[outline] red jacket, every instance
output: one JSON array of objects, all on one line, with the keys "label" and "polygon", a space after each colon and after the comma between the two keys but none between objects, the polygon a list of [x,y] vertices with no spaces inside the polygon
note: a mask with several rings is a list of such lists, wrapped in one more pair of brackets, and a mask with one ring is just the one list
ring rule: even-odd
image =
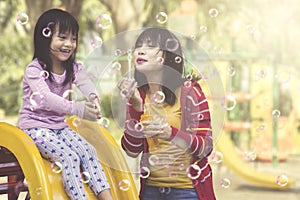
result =
[{"label": "red jacket", "polygon": [[[196,179],[191,179],[196,190],[201,200],[216,200],[213,188],[212,177],[212,171],[210,166],[208,163],[207,158],[210,154],[213,148],[213,141],[212,136],[210,114],[207,100],[200,86],[197,82],[192,82],[190,87],[182,86],[181,89],[180,103],[181,107],[181,123],[180,130],[171,126],[172,130],[172,134],[170,140],[176,144],[176,138],[183,140],[188,144],[189,152],[191,152],[192,156],[191,164],[197,164],[201,170],[200,176]],[[139,122],[141,116],[144,112],[138,112],[134,109],[133,109],[129,101],[127,108],[125,130],[121,140],[122,147],[129,156],[136,157],[141,152],[148,153],[148,144],[146,138],[141,137],[141,133],[131,128],[135,123]],[[148,160],[143,154],[141,162],[141,166],[148,166]],[[141,178],[141,186],[140,195],[142,194],[145,181],[145,179]],[[140,90],[141,97],[145,100],[145,93]]]}]

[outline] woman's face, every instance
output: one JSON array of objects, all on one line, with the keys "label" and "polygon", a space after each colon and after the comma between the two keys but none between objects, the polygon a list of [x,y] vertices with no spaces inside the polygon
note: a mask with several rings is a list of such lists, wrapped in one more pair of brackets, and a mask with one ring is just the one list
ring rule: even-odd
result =
[{"label": "woman's face", "polygon": [[136,48],[133,53],[134,61],[137,70],[143,73],[158,71],[161,71],[163,66],[164,60],[163,55],[163,51],[159,48],[157,44],[151,44],[151,42],[148,42],[145,41],[137,43]]}]

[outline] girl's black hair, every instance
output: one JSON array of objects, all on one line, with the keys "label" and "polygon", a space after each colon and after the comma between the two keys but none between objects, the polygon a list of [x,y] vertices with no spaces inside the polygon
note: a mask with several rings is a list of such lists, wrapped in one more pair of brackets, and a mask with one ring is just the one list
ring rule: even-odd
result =
[{"label": "girl's black hair", "polygon": [[[184,66],[181,44],[175,35],[166,29],[154,27],[148,28],[141,33],[137,39],[135,44],[135,48],[139,47],[139,44],[144,41],[151,44],[159,47],[163,52],[163,57],[164,59],[163,66],[164,64],[163,73],[162,89],[165,95],[165,102],[170,105],[174,105],[176,101],[176,89],[180,87],[183,83],[183,79],[182,77]],[[135,79],[137,82],[139,87],[146,93],[149,88],[149,86],[145,75],[135,69],[134,74]]]},{"label": "girl's black hair", "polygon": [[[34,54],[33,59],[37,58],[39,62],[49,74],[50,81],[53,81],[53,77],[51,75],[52,65],[52,61],[50,57],[50,45],[53,35],[57,27],[60,34],[61,33],[70,32],[77,37],[76,43],[78,43],[78,38],[79,26],[77,20],[69,13],[60,9],[50,9],[42,14],[39,18],[35,26],[34,35]],[[76,48],[73,55],[67,60],[62,63],[62,64],[66,71],[66,77],[63,83],[65,85],[72,80],[73,76],[73,64],[75,60],[76,54]]]}]

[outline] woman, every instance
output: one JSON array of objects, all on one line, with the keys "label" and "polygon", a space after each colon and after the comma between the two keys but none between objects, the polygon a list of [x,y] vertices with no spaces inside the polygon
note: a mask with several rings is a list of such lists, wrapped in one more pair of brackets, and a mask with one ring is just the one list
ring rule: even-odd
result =
[{"label": "woman", "polygon": [[123,95],[128,98],[125,128],[124,134],[121,141],[122,147],[130,157],[136,157],[142,152],[141,163],[141,183],[140,198],[144,200],[157,199],[198,199],[215,200],[212,181],[212,171],[207,159],[213,149],[212,133],[209,108],[206,98],[200,86],[196,81],[189,77],[184,81],[183,76],[184,66],[181,45],[178,39],[172,33],[165,29],[159,28],[148,28],[141,33],[136,42],[133,54],[135,67],[134,80],[124,78],[119,82],[118,87]]}]

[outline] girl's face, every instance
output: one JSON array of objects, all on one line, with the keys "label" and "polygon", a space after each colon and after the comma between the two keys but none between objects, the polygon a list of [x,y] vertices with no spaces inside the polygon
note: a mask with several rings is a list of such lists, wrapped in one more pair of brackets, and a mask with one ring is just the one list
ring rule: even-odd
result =
[{"label": "girl's face", "polygon": [[148,42],[144,41],[143,42],[137,43],[136,49],[134,50],[133,54],[135,65],[137,70],[143,73],[145,73],[149,71],[160,71],[162,70],[164,58],[163,57],[163,52],[158,46],[150,43],[152,42]]},{"label": "girl's face", "polygon": [[59,33],[58,28],[57,29],[54,33],[50,44],[50,56],[52,60],[53,64],[59,64],[67,60],[71,57],[75,50],[77,45],[77,38],[75,34],[74,36],[71,32]]}]

